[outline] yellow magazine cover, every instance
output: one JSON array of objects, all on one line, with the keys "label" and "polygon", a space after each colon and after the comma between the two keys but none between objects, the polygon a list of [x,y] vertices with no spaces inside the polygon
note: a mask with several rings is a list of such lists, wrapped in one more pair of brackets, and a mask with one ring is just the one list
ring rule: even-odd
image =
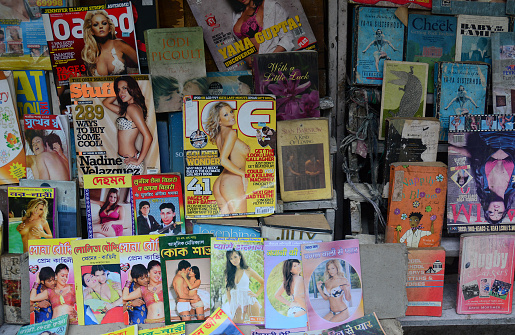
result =
[{"label": "yellow magazine cover", "polygon": [[[164,308],[160,257],[159,254],[159,237],[164,235],[153,234],[153,235],[127,236],[119,236],[119,242],[120,264],[123,302],[124,306],[124,324],[130,324],[155,323],[164,322]],[[140,304],[142,300],[144,304]]]},{"label": "yellow magazine cover", "polygon": [[78,321],[79,325],[87,325],[123,322],[123,309],[120,270],[119,241],[117,237],[112,238],[80,240],[72,241],[72,255],[74,267],[74,275],[77,281],[76,292]]},{"label": "yellow magazine cover", "polygon": [[30,324],[40,323],[68,314],[69,324],[77,324],[77,311],[74,269],[72,258],[72,252],[71,243],[76,238],[63,238],[59,239],[50,239],[28,240],[29,254],[30,307]]},{"label": "yellow magazine cover", "polygon": [[185,323],[183,322],[179,322],[181,323],[176,323],[172,325],[162,327],[143,330],[139,330],[139,335],[184,335],[185,333]]},{"label": "yellow magazine cover", "polygon": [[102,334],[100,335],[138,335],[138,325],[133,325],[128,327],[114,331]]},{"label": "yellow magazine cover", "polygon": [[186,218],[218,218],[267,216],[274,213],[276,197],[276,166],[274,153],[276,145],[276,102],[274,96],[255,95],[253,96],[218,96],[214,97],[194,96],[184,96],[184,112],[185,202]]}]

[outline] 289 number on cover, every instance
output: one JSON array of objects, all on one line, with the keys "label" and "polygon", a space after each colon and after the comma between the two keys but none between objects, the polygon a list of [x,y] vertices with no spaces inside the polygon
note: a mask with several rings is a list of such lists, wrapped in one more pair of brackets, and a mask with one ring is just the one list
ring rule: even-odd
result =
[{"label": "289 number on cover", "polygon": [[77,113],[76,119],[79,120],[86,120],[99,119],[99,120],[104,118],[104,109],[102,105],[75,105],[75,110]]},{"label": "289 number on cover", "polygon": [[210,187],[210,179],[208,178],[202,178],[202,182],[198,182],[200,181],[196,178],[193,178],[187,186],[187,190],[189,191],[193,191],[194,196],[195,195],[211,195],[212,191]]}]

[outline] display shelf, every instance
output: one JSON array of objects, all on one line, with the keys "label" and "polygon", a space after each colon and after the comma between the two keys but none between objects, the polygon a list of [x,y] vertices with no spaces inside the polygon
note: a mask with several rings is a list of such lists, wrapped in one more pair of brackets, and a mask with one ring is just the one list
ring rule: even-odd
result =
[{"label": "display shelf", "polygon": [[403,327],[443,326],[453,326],[492,325],[511,325],[515,324],[515,314],[475,314],[461,315],[456,313],[456,305],[457,283],[448,283],[444,285],[443,309],[441,317],[417,316],[407,316],[398,319]]}]

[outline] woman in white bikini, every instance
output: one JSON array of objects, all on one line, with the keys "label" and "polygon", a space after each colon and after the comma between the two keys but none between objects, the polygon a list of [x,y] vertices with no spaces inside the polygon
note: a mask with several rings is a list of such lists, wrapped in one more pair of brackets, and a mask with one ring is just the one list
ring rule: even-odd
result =
[{"label": "woman in white bikini", "polygon": [[[317,282],[317,287],[318,291],[324,300],[329,300],[330,310],[323,318],[332,322],[341,322],[349,318],[349,314],[348,307],[344,300],[351,301],[351,294],[350,290],[351,288],[349,280],[345,278],[340,261],[336,259],[331,259],[326,264],[326,269],[324,275],[324,282],[320,281]],[[324,283],[325,287],[321,288]]]},{"label": "woman in white bikini", "polygon": [[123,74],[127,74],[127,67],[137,67],[138,62],[136,50],[122,40],[116,39],[115,30],[115,26],[105,10],[97,10],[95,11],[88,11],[85,16],[83,26],[83,31],[84,47],[81,53],[81,56],[86,66],[88,75],[93,76],[102,76]]},{"label": "woman in white bikini", "polygon": [[[304,291],[304,283],[301,274],[302,270],[300,262],[298,259],[289,259],[283,262],[283,276],[284,282],[278,289],[275,294],[275,298],[282,303],[288,306],[287,317],[298,317],[306,314],[307,311],[305,302]],[[285,299],[282,295],[284,291],[289,296],[289,300]]]}]

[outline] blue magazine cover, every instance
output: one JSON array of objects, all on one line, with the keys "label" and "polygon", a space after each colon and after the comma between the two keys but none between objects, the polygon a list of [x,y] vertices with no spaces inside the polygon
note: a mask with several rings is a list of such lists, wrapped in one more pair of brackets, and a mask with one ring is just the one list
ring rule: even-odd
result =
[{"label": "blue magazine cover", "polygon": [[460,14],[488,16],[502,16],[508,14],[508,9],[510,0],[504,1],[489,0],[475,1],[453,0],[432,0],[432,13],[437,14],[455,15]]},{"label": "blue magazine cover", "polygon": [[384,61],[391,60],[402,61],[404,52],[405,28],[403,24],[395,15],[396,8],[364,7],[355,7],[354,14],[353,47],[353,61],[352,84],[382,85]]},{"label": "blue magazine cover", "polygon": [[[244,237],[261,237],[261,233],[258,227],[255,228],[242,226],[231,225],[215,224],[197,222],[193,224],[193,234],[213,234],[214,237],[233,237],[237,238]],[[219,219],[220,223],[223,222]]]},{"label": "blue magazine cover", "polygon": [[22,120],[22,115],[29,114],[33,114],[48,115],[53,114],[52,112],[49,93],[49,89],[47,83],[45,71],[39,70],[21,70],[17,71],[13,71],[13,76],[15,80],[16,96],[19,116]]},{"label": "blue magazine cover", "polygon": [[435,68],[435,81],[436,83],[434,99],[435,116],[440,119],[441,124],[440,133],[440,141],[447,141],[447,135],[450,126],[449,121],[449,116],[454,115],[470,115],[485,114],[486,112],[489,82],[489,65],[484,63],[448,62],[438,62]]},{"label": "blue magazine cover", "polygon": [[514,114],[515,110],[515,32],[503,32],[492,35],[492,86],[493,108],[494,114]]},{"label": "blue magazine cover", "polygon": [[169,132],[171,164],[171,172],[177,172],[181,174],[181,177],[184,177],[184,157],[183,134],[183,119],[182,112],[172,112],[167,114],[170,116],[168,120]]},{"label": "blue magazine cover", "polygon": [[407,38],[406,61],[417,62],[429,63],[427,93],[434,93],[433,80],[434,63],[437,61],[453,61],[455,56],[456,30],[457,21],[456,17],[431,15],[411,14],[409,17]]}]

